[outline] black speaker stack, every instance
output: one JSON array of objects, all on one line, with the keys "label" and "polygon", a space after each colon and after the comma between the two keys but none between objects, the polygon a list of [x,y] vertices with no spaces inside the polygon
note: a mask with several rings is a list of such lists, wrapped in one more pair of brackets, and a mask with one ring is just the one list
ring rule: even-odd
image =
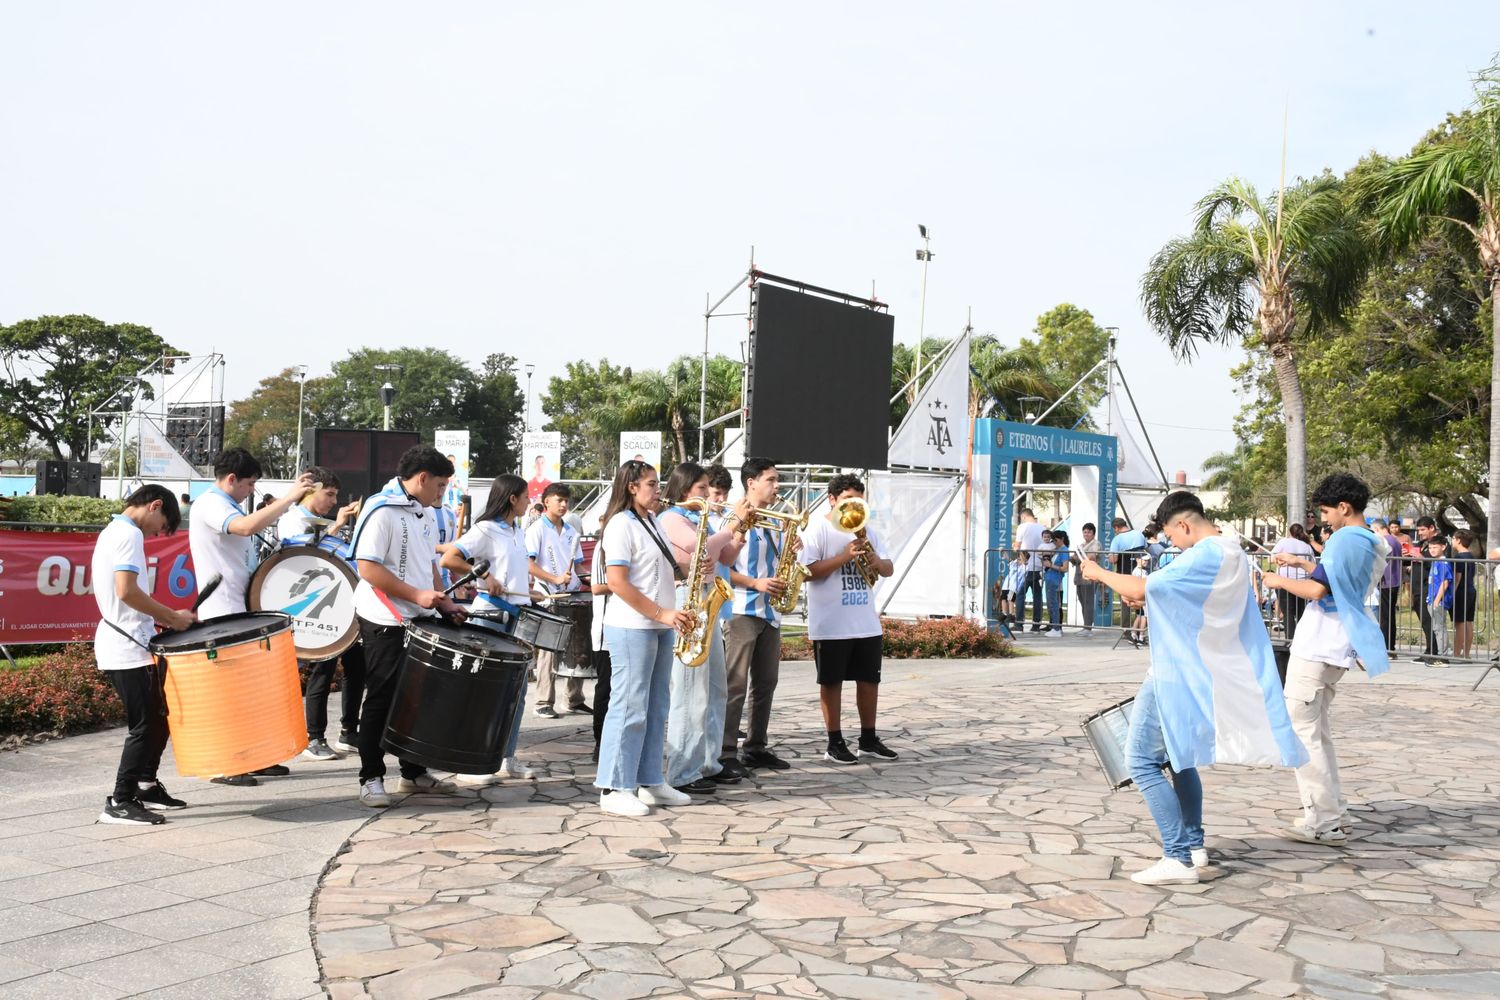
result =
[{"label": "black speaker stack", "polygon": [[335,472],[340,478],[340,503],[366,497],[380,490],[396,473],[400,457],[407,449],[421,443],[418,432],[401,431],[362,430],[339,428],[312,428],[304,431],[300,468],[319,466]]},{"label": "black speaker stack", "polygon": [[36,463],[35,495],[66,495],[99,497],[102,469],[100,463],[45,460]]}]

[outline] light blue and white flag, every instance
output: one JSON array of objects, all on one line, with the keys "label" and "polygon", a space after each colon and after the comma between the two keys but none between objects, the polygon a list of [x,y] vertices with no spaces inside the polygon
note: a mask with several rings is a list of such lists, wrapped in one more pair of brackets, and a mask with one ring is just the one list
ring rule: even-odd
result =
[{"label": "light blue and white flag", "polygon": [[1154,682],[1165,743],[1174,770],[1220,763],[1301,766],[1309,757],[1291,727],[1267,631],[1256,609],[1249,561],[1238,545],[1220,535],[1200,540],[1147,579],[1146,597]]},{"label": "light blue and white flag", "polygon": [[1339,622],[1368,674],[1374,678],[1390,670],[1384,634],[1367,606],[1367,599],[1378,585],[1383,574],[1389,549],[1384,540],[1366,527],[1349,525],[1334,531],[1326,543],[1320,564],[1332,594],[1314,603],[1324,613],[1338,616]]}]

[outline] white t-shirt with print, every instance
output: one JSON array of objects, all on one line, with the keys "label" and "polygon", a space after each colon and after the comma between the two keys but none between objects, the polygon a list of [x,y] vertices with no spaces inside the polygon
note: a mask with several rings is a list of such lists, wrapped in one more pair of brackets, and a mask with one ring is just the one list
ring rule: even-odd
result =
[{"label": "white t-shirt with print", "polygon": [[[432,510],[403,495],[369,512],[356,538],[355,559],[380,563],[407,585],[420,590],[433,590],[437,531]],[[375,624],[390,626],[400,624],[372,585],[361,577],[355,592],[355,609],[358,617]],[[438,615],[435,609],[424,609],[411,602],[386,594],[386,598],[399,612],[402,619]]]},{"label": "white t-shirt with print", "polygon": [[116,595],[114,581],[116,571],[134,572],[142,591],[146,590],[146,559],[143,533],[135,523],[125,516],[116,514],[97,538],[91,561],[92,590],[102,618],[94,638],[94,653],[100,670],[123,670],[150,665],[154,658],[146,649],[122,635],[107,623],[111,622],[143,644],[149,644],[155,634],[154,621],[149,615],[131,608]]},{"label": "white t-shirt with print", "polygon": [[526,529],[525,533],[528,555],[536,560],[541,569],[552,574],[569,574],[569,584],[563,587],[538,580],[539,586],[549,593],[561,590],[577,590],[581,584],[576,572],[576,562],[581,560],[580,533],[565,520],[560,527],[555,527],[546,516],[538,519]]},{"label": "white t-shirt with print", "polygon": [[[665,537],[653,515],[648,515],[644,524],[631,509],[611,516],[601,539],[607,567],[628,566],[628,581],[637,589],[664,609],[675,609],[673,565],[663,549],[668,548]],[[603,622],[606,626],[635,629],[664,629],[669,627],[639,614],[617,595],[612,595],[604,614]]]},{"label": "white t-shirt with print", "polygon": [[[853,560],[822,580],[811,580],[807,583],[809,638],[815,641],[860,638],[882,635],[882,630],[873,592],[866,584]],[[809,564],[838,555],[853,541],[855,536],[836,527],[826,518],[817,518],[802,535],[801,562]],[[886,551],[875,532],[867,529],[866,537],[878,558],[886,558]]]},{"label": "white t-shirt with print", "polygon": [[[529,560],[523,530],[519,527],[492,519],[478,522],[455,542],[461,554],[471,564],[481,559],[489,561],[489,573],[508,593],[500,599],[517,607],[530,604],[529,590],[530,586]],[[482,587],[474,601],[477,609],[497,607],[496,603]]]},{"label": "white t-shirt with print", "polygon": [[248,586],[256,564],[256,541],[254,537],[231,534],[228,529],[232,521],[245,515],[245,511],[218,487],[212,487],[193,502],[188,532],[190,549],[197,583],[200,588],[216,574],[222,576],[222,582],[197,610],[201,620],[246,612]]}]

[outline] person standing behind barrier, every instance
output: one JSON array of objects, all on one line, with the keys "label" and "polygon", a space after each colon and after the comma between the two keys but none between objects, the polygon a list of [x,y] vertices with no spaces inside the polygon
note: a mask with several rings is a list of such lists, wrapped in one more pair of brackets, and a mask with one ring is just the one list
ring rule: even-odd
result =
[{"label": "person standing behind barrier", "polygon": [[1428,541],[1437,536],[1437,523],[1431,516],[1424,516],[1417,519],[1415,551],[1412,555],[1410,588],[1412,607],[1419,617],[1424,638],[1424,652],[1428,655],[1437,655],[1437,645],[1427,598],[1429,587]]},{"label": "person standing behind barrier", "polygon": [[[1276,575],[1289,579],[1306,579],[1309,573],[1302,564],[1303,560],[1314,561],[1315,552],[1309,541],[1306,529],[1300,524],[1293,523],[1289,526],[1287,535],[1279,540],[1271,550],[1272,557],[1277,565]],[[1277,588],[1280,611],[1287,639],[1291,641],[1295,639],[1295,631],[1307,603],[1305,599],[1284,588]],[[1297,562],[1285,562],[1277,557],[1284,555],[1293,556]]]},{"label": "person standing behind barrier", "polygon": [[1466,528],[1455,532],[1451,561],[1454,579],[1453,588],[1452,616],[1454,625],[1453,655],[1458,658],[1467,658],[1473,653],[1474,627],[1477,607],[1476,564],[1473,548],[1476,540],[1475,535]]},{"label": "person standing behind barrier", "polygon": [[115,514],[96,539],[91,562],[92,591],[101,617],[93,642],[96,663],[109,679],[123,705],[127,729],[113,790],[96,822],[117,825],[160,825],[166,821],[155,811],[186,808],[186,802],[172,797],[157,778],[160,761],[169,738],[164,691],[165,669],[146,648],[155,635],[154,623],[178,630],[189,628],[196,616],[190,611],[169,609],[152,598],[139,584],[147,572],[144,538],[175,533],[180,523],[179,505],[166,487],[148,483],[126,498],[123,514]]},{"label": "person standing behind barrier", "polygon": [[[471,528],[442,553],[439,564],[447,571],[462,576],[471,572],[473,563],[483,560],[491,567],[473,604],[475,611],[503,611],[503,604],[521,607],[531,605],[530,562],[525,538],[519,523],[528,503],[526,482],[516,475],[507,474],[494,478],[486,506]],[[534,771],[516,759],[519,734],[524,719],[527,690],[526,673],[523,673],[500,769],[492,774],[454,776],[457,783],[472,786],[489,785],[496,777],[532,778]]]},{"label": "person standing behind barrier", "polygon": [[1056,638],[1062,638],[1062,602],[1069,563],[1069,538],[1065,531],[1057,530],[1052,533],[1054,549],[1045,556],[1044,572],[1049,628],[1046,635]]},{"label": "person standing behind barrier", "polygon": [[1025,559],[1025,574],[1020,587],[1014,597],[1016,609],[1016,621],[1023,629],[1028,595],[1032,603],[1032,632],[1041,632],[1042,602],[1043,538],[1044,530],[1030,507],[1020,508],[1016,539],[1016,547],[1019,555]]},{"label": "person standing behind barrier", "polygon": [[611,654],[612,688],[610,708],[603,727],[595,786],[600,789],[600,807],[604,813],[636,817],[649,815],[655,805],[689,805],[692,797],[665,784],[663,765],[673,649],[676,634],[691,626],[689,614],[675,608],[675,568],[666,539],[652,512],[660,488],[655,468],[642,461],[630,460],[618,469],[602,521],[602,541],[610,597],[604,614],[604,642]]},{"label": "person standing behind barrier", "polygon": [[[564,521],[572,498],[567,484],[551,483],[545,489],[543,496],[544,515],[529,526],[525,532],[532,576],[542,583],[544,591],[551,593],[578,591],[582,586],[576,571],[577,566],[582,563],[581,540],[578,531]],[[536,661],[537,685],[535,715],[542,718],[558,718],[554,706],[557,667],[566,654],[538,649]],[[591,714],[593,710],[584,700],[582,678],[568,676],[565,680],[568,713]]]},{"label": "person standing behind barrier", "polygon": [[1448,621],[1454,602],[1454,578],[1453,565],[1448,556],[1448,542],[1441,535],[1434,535],[1424,543],[1428,555],[1427,592],[1426,598],[1430,631],[1433,647],[1432,655],[1441,658],[1448,657],[1450,650],[1450,639],[1448,631]]},{"label": "person standing behind barrier", "polygon": [[1097,560],[1101,547],[1096,538],[1096,526],[1092,523],[1085,523],[1081,530],[1083,540],[1074,550],[1069,560],[1075,567],[1074,583],[1084,626],[1084,634],[1091,634],[1095,616],[1098,584],[1084,577],[1081,564],[1085,560]]},{"label": "person standing behind barrier", "polygon": [[1402,542],[1391,532],[1387,519],[1376,518],[1371,521],[1371,528],[1387,548],[1388,556],[1379,586],[1379,621],[1388,654],[1394,654],[1397,633],[1397,614],[1399,594],[1403,575]]}]

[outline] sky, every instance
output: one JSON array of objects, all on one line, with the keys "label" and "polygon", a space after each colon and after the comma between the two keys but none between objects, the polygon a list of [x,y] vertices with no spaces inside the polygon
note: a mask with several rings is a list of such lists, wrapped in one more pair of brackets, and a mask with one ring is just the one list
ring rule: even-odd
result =
[{"label": "sky", "polygon": [[[1211,348],[1179,365],[1142,318],[1137,283],[1153,251],[1187,228],[1195,200],[1233,174],[1269,191],[1277,184],[1285,113],[1288,177],[1345,170],[1371,149],[1397,156],[1471,97],[1471,76],[1500,50],[1500,5],[1489,3],[1200,4],[767,3],[744,8],[713,4],[13,3],[0,7],[0,323],[64,312],[148,325],[179,349],[224,353],[230,401],[289,364],[308,364],[316,375],[355,347],[439,346],[475,364],[497,350],[536,366],[535,395],[572,359],[653,367],[702,348],[705,297],[719,298],[754,262],[765,271],[888,301],[899,341],[915,342],[920,322],[919,222],[933,237],[924,329],[949,338],[966,323],[1014,345],[1050,307],[1071,301],[1120,331],[1120,361],[1169,476],[1233,445],[1236,349]],[[738,357],[745,321],[732,317],[711,323],[711,349]],[[809,420],[837,405],[833,396],[807,403]]]}]

